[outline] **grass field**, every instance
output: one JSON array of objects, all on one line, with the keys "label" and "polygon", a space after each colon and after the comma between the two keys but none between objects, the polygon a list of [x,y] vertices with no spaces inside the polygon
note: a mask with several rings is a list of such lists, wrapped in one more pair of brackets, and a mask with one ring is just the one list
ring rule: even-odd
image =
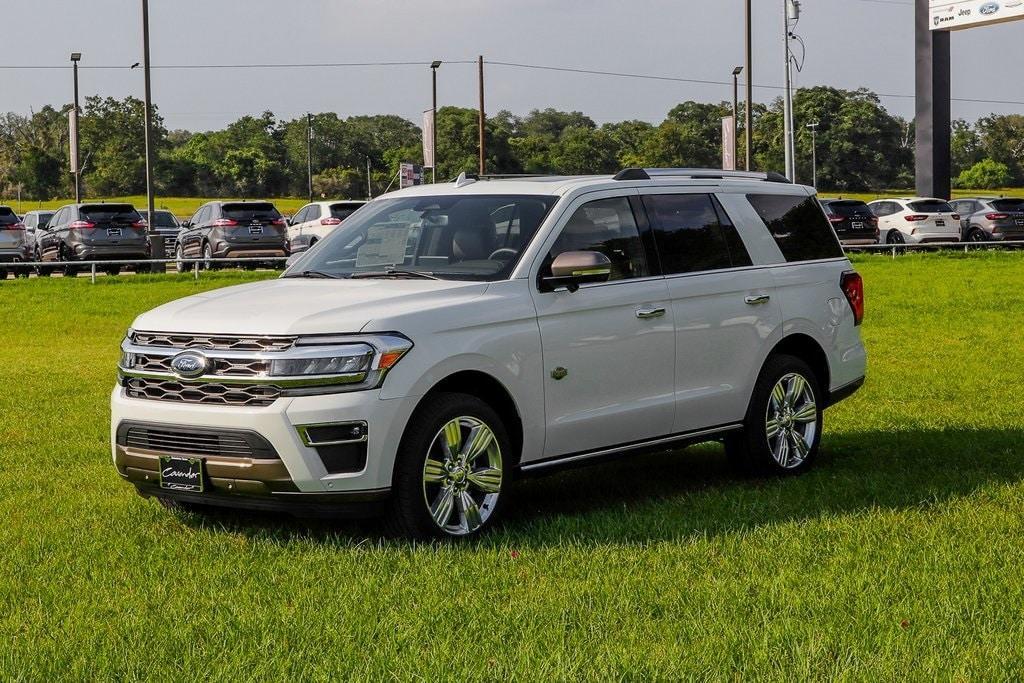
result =
[{"label": "grass field", "polygon": [[[231,198],[206,198],[166,197],[158,196],[155,202],[156,208],[169,210],[183,220],[192,215],[203,203],[217,199],[233,199]],[[2,199],[0,203],[11,206],[20,213],[35,209],[54,209],[73,202],[73,199],[64,199],[44,201],[24,201],[19,203],[16,199]],[[888,191],[869,193],[847,193],[829,190],[820,190],[820,197],[839,197],[869,201],[882,197],[893,196],[911,196],[915,193],[911,190],[901,191]],[[1003,195],[1024,197],[1024,188],[1007,188],[999,190],[955,190],[953,194],[957,197]],[[272,200],[280,211],[287,215],[293,214],[308,202],[303,198],[274,198]],[[146,196],[142,195],[121,197],[103,198],[106,202],[127,202],[142,210],[146,205]]]},{"label": "grass field", "polygon": [[863,330],[870,353],[869,383],[856,397],[828,411],[819,467],[799,478],[755,482],[731,475],[717,446],[641,457],[517,484],[509,519],[486,538],[467,545],[419,546],[379,539],[372,525],[312,524],[261,517],[173,515],[121,483],[109,460],[107,403],[121,336],[135,314],[174,297],[267,275],[213,272],[196,283],[187,276],[11,281],[0,284],[0,579],[0,679],[379,680],[472,680],[683,679],[1007,680],[1024,675],[1024,576],[1021,541],[1024,530],[1024,341],[1024,308],[1017,300],[1024,269],[1020,253],[855,257],[866,282],[868,315]]}]

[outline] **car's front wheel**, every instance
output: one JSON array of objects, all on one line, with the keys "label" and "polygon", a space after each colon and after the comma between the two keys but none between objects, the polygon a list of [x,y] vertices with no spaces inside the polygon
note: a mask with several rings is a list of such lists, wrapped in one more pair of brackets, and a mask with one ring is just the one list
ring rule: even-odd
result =
[{"label": "car's front wheel", "polygon": [[180,244],[176,246],[175,252],[175,256],[176,262],[175,264],[176,272],[180,274],[186,272],[187,268],[184,258],[183,249]]},{"label": "car's front wheel", "polygon": [[777,355],[767,361],[755,386],[742,431],[726,437],[726,449],[731,460],[747,471],[764,474],[794,474],[810,468],[818,452],[823,422],[821,389],[815,374],[805,362],[793,356]]},{"label": "car's front wheel", "polygon": [[488,404],[473,396],[456,393],[443,393],[431,398],[410,420],[399,449],[393,481],[393,499],[386,520],[391,531],[412,538],[468,537],[478,535],[494,522],[507,495],[508,466],[512,447],[502,420]]}]

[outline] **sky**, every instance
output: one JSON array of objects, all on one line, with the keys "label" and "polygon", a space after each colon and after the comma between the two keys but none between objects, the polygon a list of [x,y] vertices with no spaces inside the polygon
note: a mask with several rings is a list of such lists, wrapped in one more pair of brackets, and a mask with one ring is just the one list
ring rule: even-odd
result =
[{"label": "sky", "polygon": [[[438,73],[439,105],[477,106],[476,63],[459,64],[483,55],[486,62],[486,111],[506,109],[518,114],[545,107],[582,111],[599,123],[629,119],[660,121],[672,106],[687,99],[718,102],[731,99],[731,85],[685,83],[516,68],[493,61],[729,82],[733,67],[743,63],[743,1],[735,0],[374,0],[150,0],[152,97],[169,129],[212,130],[244,115],[270,110],[284,119],[310,112],[333,111],[343,116],[394,112],[418,123],[430,103],[430,60],[445,60]],[[6,31],[0,67],[67,66],[70,51],[82,51],[81,96],[143,97],[143,73],[127,68],[142,58],[141,0],[10,0],[4,8],[5,24],[20,28]],[[796,86],[867,87],[879,93],[912,95],[914,86],[913,4],[908,0],[803,0],[803,15],[796,31],[805,41],[808,55]],[[1023,101],[1024,21],[953,33],[953,97]],[[0,110],[26,113],[45,104],[63,105],[73,98],[70,69],[0,68]],[[754,86],[783,85],[782,0],[754,0]],[[292,68],[196,69],[156,68],[185,65],[349,63],[354,62],[417,62],[406,66]],[[953,103],[953,117],[973,120],[989,113],[1024,113],[1024,104]],[[896,115],[913,116],[913,98],[884,97],[881,102]],[[781,91],[755,87],[755,100],[769,101]]]}]

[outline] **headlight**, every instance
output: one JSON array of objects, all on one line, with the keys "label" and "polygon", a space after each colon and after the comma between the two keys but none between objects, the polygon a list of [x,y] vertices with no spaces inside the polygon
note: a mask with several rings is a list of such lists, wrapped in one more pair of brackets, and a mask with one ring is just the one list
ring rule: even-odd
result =
[{"label": "headlight", "polygon": [[306,395],[331,391],[354,391],[377,388],[382,384],[386,375],[414,345],[408,338],[394,333],[360,336],[356,339],[346,336],[299,337],[291,351],[284,353],[285,357],[272,360],[269,369],[270,381],[283,387],[285,395]]},{"label": "headlight", "polygon": [[270,365],[270,376],[334,375],[356,373],[366,373],[371,369],[374,356],[374,349],[366,344],[352,345],[351,350],[343,355],[335,354],[329,356],[304,358],[293,358],[273,360]]}]

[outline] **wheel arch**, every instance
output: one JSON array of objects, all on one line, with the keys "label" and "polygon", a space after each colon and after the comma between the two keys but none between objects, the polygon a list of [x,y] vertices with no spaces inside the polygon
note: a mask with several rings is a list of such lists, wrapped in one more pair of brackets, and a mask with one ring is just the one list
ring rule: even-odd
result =
[{"label": "wheel arch", "polygon": [[794,332],[782,338],[771,350],[766,358],[765,363],[774,356],[783,355],[790,355],[801,359],[810,366],[815,375],[822,393],[821,400],[827,401],[831,385],[831,372],[828,357],[820,343],[809,335],[799,332]]}]

